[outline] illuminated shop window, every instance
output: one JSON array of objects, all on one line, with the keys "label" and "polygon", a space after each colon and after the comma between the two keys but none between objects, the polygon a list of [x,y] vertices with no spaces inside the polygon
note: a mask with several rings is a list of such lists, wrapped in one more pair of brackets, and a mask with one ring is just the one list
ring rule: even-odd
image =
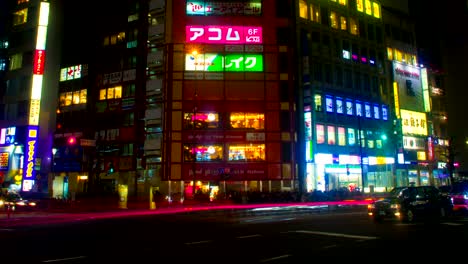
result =
[{"label": "illuminated shop window", "polygon": [[260,130],[264,129],[264,124],[265,120],[264,115],[263,113],[250,113],[238,112],[234,112],[230,114],[230,124],[231,128],[236,129],[253,129]]},{"label": "illuminated shop window", "polygon": [[325,142],[325,138],[324,125],[317,124],[316,127],[317,140],[317,144],[324,144]]},{"label": "illuminated shop window", "polygon": [[228,161],[264,161],[265,159],[265,144],[257,144],[251,143],[249,144],[230,144],[229,146],[228,153]]},{"label": "illuminated shop window", "polygon": [[221,128],[221,124],[219,118],[219,114],[214,112],[198,112],[195,114],[192,112],[188,112],[184,113],[184,128],[187,129],[193,129],[193,124],[195,124],[195,128],[198,129],[212,129]]},{"label": "illuminated shop window", "polygon": [[113,99],[117,99],[122,98],[122,86],[115,86],[117,87],[112,87],[105,89],[101,89],[100,92],[99,96],[99,100]]},{"label": "illuminated shop window", "polygon": [[340,0],[338,1],[340,5],[346,6],[348,1],[346,0]]},{"label": "illuminated shop window", "polygon": [[299,16],[302,18],[307,19],[308,17],[307,8],[307,4],[305,0],[300,0],[299,3]]},{"label": "illuminated shop window", "polygon": [[346,132],[344,127],[338,127],[338,145],[341,146],[345,146],[346,144]]},{"label": "illuminated shop window", "polygon": [[317,23],[320,23],[320,9],[318,5],[311,4],[310,7],[310,15],[311,20]]},{"label": "illuminated shop window", "polygon": [[224,159],[223,153],[224,153],[222,144],[186,144],[183,146],[184,160],[186,162],[194,162],[192,161],[201,162],[218,162]]},{"label": "illuminated shop window", "polygon": [[358,131],[359,135],[360,143],[362,147],[365,147],[366,145],[366,141],[365,132],[364,130],[360,130]]},{"label": "illuminated shop window", "polygon": [[13,24],[14,26],[26,23],[27,21],[28,9],[26,8],[19,10],[13,13]]},{"label": "illuminated shop window", "polygon": [[19,5],[20,4],[29,2],[29,0],[17,0],[17,4]]},{"label": "illuminated shop window", "polygon": [[336,144],[336,140],[335,127],[333,126],[327,126],[327,141],[328,145],[334,145]]}]

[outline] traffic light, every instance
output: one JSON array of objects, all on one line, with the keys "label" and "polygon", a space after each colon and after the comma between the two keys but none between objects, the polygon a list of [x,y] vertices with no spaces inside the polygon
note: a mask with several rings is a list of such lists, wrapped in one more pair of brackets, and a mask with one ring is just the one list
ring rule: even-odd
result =
[{"label": "traffic light", "polygon": [[76,144],[76,138],[74,137],[69,137],[67,140],[68,145],[72,145]]}]

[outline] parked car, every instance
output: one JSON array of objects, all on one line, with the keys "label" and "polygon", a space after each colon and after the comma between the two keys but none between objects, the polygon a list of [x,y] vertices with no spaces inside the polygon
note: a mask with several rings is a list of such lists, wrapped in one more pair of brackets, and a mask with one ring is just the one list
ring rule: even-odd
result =
[{"label": "parked car", "polygon": [[454,205],[453,209],[455,213],[467,214],[468,212],[468,181],[458,181],[456,182],[455,182],[451,185],[440,186],[439,189],[444,193],[451,197]]},{"label": "parked car", "polygon": [[379,222],[385,219],[395,219],[404,222],[412,222],[418,219],[439,218],[444,218],[452,214],[453,204],[451,197],[442,193],[439,189],[433,186],[410,186],[408,187],[399,187],[392,190],[386,198],[374,201],[368,205],[368,215],[375,221]]},{"label": "parked car", "polygon": [[10,210],[14,211],[19,208],[29,209],[37,206],[37,201],[31,200],[27,200],[23,199],[19,193],[13,192],[9,192],[5,194],[0,194],[0,209]]}]

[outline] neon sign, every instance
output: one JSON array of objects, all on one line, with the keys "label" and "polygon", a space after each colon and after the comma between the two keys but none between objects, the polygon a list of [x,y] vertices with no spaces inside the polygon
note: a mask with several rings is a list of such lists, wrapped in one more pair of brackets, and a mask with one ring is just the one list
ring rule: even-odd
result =
[{"label": "neon sign", "polygon": [[193,26],[186,26],[186,43],[200,43],[223,44],[261,44],[263,40],[262,37],[262,27],[258,27],[250,26],[252,27],[236,26],[200,26],[197,25]]},{"label": "neon sign", "polygon": [[81,78],[82,74],[82,65],[74,65],[76,66],[65,67],[67,68],[62,68],[60,72],[60,80],[61,82],[69,80],[77,79]]},{"label": "neon sign", "polygon": [[263,55],[259,54],[230,54],[226,55],[214,54],[206,53],[208,54],[186,54],[185,69],[189,71],[203,71],[214,72],[218,71],[241,72],[263,72]]},{"label": "neon sign", "polygon": [[402,129],[403,134],[406,135],[410,134],[421,135],[427,136],[428,132],[427,131],[427,126],[426,115],[425,113],[406,110],[401,109]]},{"label": "neon sign", "polygon": [[44,70],[45,56],[45,51],[43,50],[36,50],[34,56],[33,70],[33,74],[43,74]]},{"label": "neon sign", "polygon": [[260,0],[252,1],[245,2],[226,2],[228,1],[222,2],[207,1],[209,2],[201,1],[187,1],[186,6],[186,15],[198,15],[205,16],[218,15],[222,16],[233,15],[261,15],[262,11],[262,5]]}]

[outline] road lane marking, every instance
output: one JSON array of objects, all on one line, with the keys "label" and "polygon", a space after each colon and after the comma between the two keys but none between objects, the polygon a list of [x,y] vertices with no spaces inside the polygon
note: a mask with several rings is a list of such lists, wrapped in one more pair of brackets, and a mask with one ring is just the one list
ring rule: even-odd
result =
[{"label": "road lane marking", "polygon": [[63,258],[59,259],[47,260],[42,261],[42,262],[47,263],[57,262],[66,261],[80,259],[86,258],[86,256],[76,256],[78,257]]},{"label": "road lane marking", "polygon": [[441,223],[445,225],[458,226],[463,225],[465,224],[459,223],[447,222],[443,222],[445,223]]},{"label": "road lane marking", "polygon": [[8,232],[13,231],[14,231],[14,229],[0,229],[0,231],[10,231]]},{"label": "road lane marking", "polygon": [[203,241],[190,242],[184,243],[187,245],[193,245],[206,243],[210,243],[212,241],[210,240],[205,240]]},{"label": "road lane marking", "polygon": [[255,234],[253,235],[239,236],[235,238],[242,239],[255,237],[259,237],[262,235],[258,234]]},{"label": "road lane marking", "polygon": [[335,244],[333,245],[331,245],[322,247],[322,249],[328,249],[333,248],[338,246]]},{"label": "road lane marking", "polygon": [[268,262],[277,260],[287,258],[291,256],[292,255],[281,255],[283,256],[279,256],[271,258],[260,260],[260,262],[265,263],[263,262]]},{"label": "road lane marking", "polygon": [[360,239],[364,240],[368,240],[377,239],[377,237],[370,236],[366,236],[352,235],[339,233],[325,232],[315,231],[302,230],[292,231],[294,232],[308,234],[320,235],[331,236],[349,238]]}]

